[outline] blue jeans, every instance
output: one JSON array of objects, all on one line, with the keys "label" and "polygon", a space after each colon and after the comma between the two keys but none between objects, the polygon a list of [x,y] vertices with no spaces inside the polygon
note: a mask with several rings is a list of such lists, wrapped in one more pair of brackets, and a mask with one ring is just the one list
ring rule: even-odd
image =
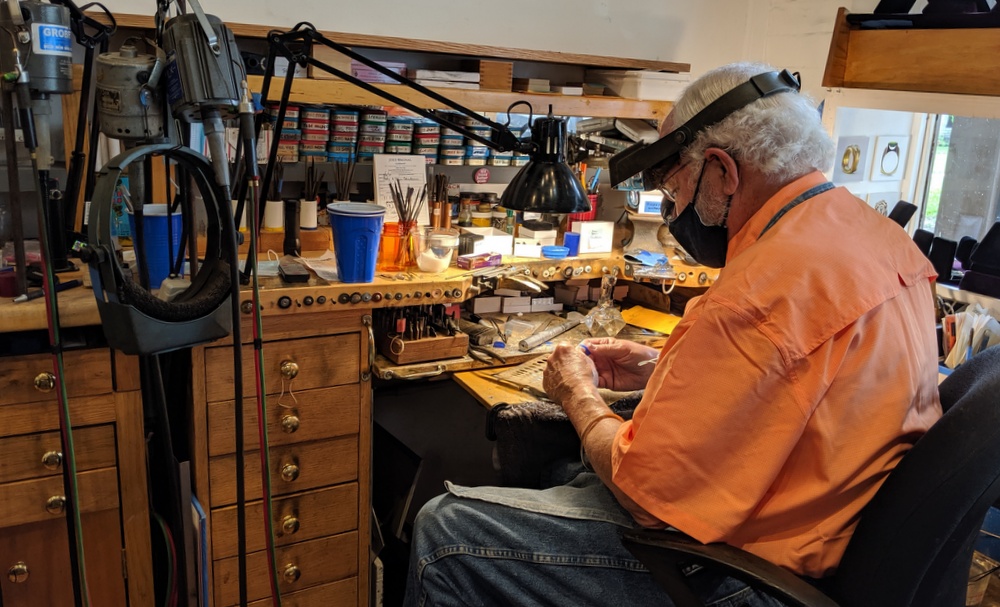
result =
[{"label": "blue jeans", "polygon": [[[474,497],[454,495],[464,489],[449,486],[450,493],[434,498],[421,509],[415,521],[405,600],[405,607],[476,605],[481,606],[561,605],[630,606],[641,605],[672,606],[671,601],[640,562],[625,549],[620,538],[623,522],[632,520],[594,474],[575,478],[571,492],[562,487],[554,499],[546,491],[500,488],[473,489]],[[737,580],[702,570],[691,575],[692,583],[708,605],[719,607],[780,607],[781,603],[754,591]],[[605,495],[580,510],[582,503],[603,490]],[[555,504],[568,498],[571,503],[561,511]],[[531,502],[533,494],[541,497],[537,509]],[[618,511],[600,512],[612,502]]]}]

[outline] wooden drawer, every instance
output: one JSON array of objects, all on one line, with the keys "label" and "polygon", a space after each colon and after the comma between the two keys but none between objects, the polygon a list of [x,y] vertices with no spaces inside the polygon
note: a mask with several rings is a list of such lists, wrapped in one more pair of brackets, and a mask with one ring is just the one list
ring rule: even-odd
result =
[{"label": "wooden drawer", "polygon": [[[0,486],[0,525],[7,527],[49,520],[56,518],[64,518],[64,513],[59,510],[51,513],[46,510],[51,498],[65,496],[62,475],[10,483]],[[117,509],[119,502],[118,496],[117,473],[116,468],[102,468],[79,473],[78,478],[81,512],[86,513]]]},{"label": "wooden drawer", "polygon": [[[70,606],[74,604],[66,522],[63,516],[46,521],[15,527],[0,528],[0,565],[4,574],[0,578],[0,593],[4,607],[29,607]],[[125,577],[122,568],[121,526],[118,510],[109,510],[81,515],[88,584],[92,606],[122,607],[126,605]],[[16,583],[6,575],[8,568],[18,563],[24,563],[28,571],[27,578]]]},{"label": "wooden drawer", "polygon": [[[270,450],[271,480],[273,495],[282,495],[357,480],[358,476],[359,452],[358,435],[277,447]],[[210,501],[213,507],[232,505],[236,500],[235,475],[235,454],[211,458],[209,463]],[[256,450],[245,454],[245,488],[248,501],[257,499],[261,497],[260,456]],[[281,476],[284,469],[286,477]]]},{"label": "wooden drawer", "polygon": [[[273,522],[276,544],[281,546],[358,529],[358,483],[348,483],[331,488],[288,496],[273,500]],[[213,558],[220,559],[237,555],[237,510],[234,505],[212,511],[212,536]],[[266,550],[262,501],[249,503],[246,509],[247,533],[247,552]]]},{"label": "wooden drawer", "polygon": [[[58,431],[10,437],[0,440],[0,484],[26,479],[62,474],[62,448]],[[116,449],[114,427],[110,424],[98,426],[75,428],[73,433],[78,471],[82,471],[105,467],[113,467],[116,463]],[[43,457],[50,454],[58,454],[58,457],[43,462]]]},{"label": "wooden drawer", "polygon": [[[348,579],[307,589],[282,596],[282,607],[358,607],[358,578],[354,577]],[[272,607],[273,603],[271,599],[267,598],[249,603],[249,607]],[[237,607],[234,603],[233,607]]]},{"label": "wooden drawer", "polygon": [[[277,398],[269,396],[267,406],[269,441],[271,446],[302,442],[358,433],[360,421],[361,388],[358,383],[339,387],[296,392],[295,401],[286,394],[279,406]],[[233,401],[208,404],[209,455],[216,456],[235,452],[234,420],[235,414]],[[244,400],[244,433],[246,450],[257,449],[259,445],[257,422],[257,406],[255,397]]]},{"label": "wooden drawer", "polygon": [[[331,336],[267,342],[264,346],[264,366],[267,394],[279,394],[282,390],[281,366],[284,361],[294,362],[298,367],[298,374],[291,382],[284,380],[286,394],[289,387],[296,392],[309,389],[355,383],[360,382],[360,367],[361,345],[359,332]],[[208,402],[232,400],[234,380],[233,365],[233,353],[231,347],[213,347],[205,350],[206,398]],[[243,346],[243,372],[245,396],[254,393],[254,353],[251,346]]]},{"label": "wooden drawer", "polygon": [[[356,576],[358,572],[358,537],[356,531],[277,548],[276,557],[280,580],[279,589],[282,594],[289,593],[319,585]],[[238,564],[236,556],[214,562],[215,605],[231,605],[239,602],[238,574]],[[249,600],[259,600],[269,596],[270,590],[266,551],[260,551],[247,555],[247,592]]]},{"label": "wooden drawer", "polygon": [[[53,368],[51,355],[33,355],[29,356],[5,357],[0,361],[0,405],[58,400],[58,389],[43,391],[35,387],[35,378],[44,373],[52,374]],[[105,349],[67,351],[64,356],[64,370],[67,389],[69,397],[87,396],[112,393],[112,368],[110,351]]]}]

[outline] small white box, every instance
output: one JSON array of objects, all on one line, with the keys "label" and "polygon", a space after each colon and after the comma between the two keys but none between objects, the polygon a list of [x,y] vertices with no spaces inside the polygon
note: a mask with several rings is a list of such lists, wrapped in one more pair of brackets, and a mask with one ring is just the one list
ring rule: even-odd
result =
[{"label": "small white box", "polygon": [[473,243],[473,254],[488,253],[497,253],[508,256],[513,253],[513,243],[514,239],[512,235],[500,230],[490,227],[462,227],[463,231],[484,236],[483,240]]},{"label": "small white box", "polygon": [[541,258],[542,256],[541,250],[543,245],[536,240],[530,239],[516,238],[514,241],[514,256],[518,257]]},{"label": "small white box", "polygon": [[681,73],[659,72],[648,70],[629,70],[587,69],[585,75],[586,81],[604,85],[616,95],[626,98],[644,100],[659,100],[672,101],[677,100],[690,81],[690,73]]},{"label": "small white box", "polygon": [[[274,68],[274,76],[277,77],[283,78],[287,75],[288,65],[288,59],[283,57],[275,57]],[[307,68],[302,65],[296,64],[293,78],[303,78],[307,77]]]},{"label": "small white box", "polygon": [[580,234],[579,254],[594,253],[605,253],[613,251],[613,241],[614,223],[610,221],[582,221],[573,223],[572,231]]},{"label": "small white box", "polygon": [[641,192],[639,196],[639,202],[637,212],[638,215],[651,216],[660,216],[661,212],[663,195],[659,192]]},{"label": "small white box", "polygon": [[534,313],[537,312],[558,312],[563,310],[563,304],[559,303],[545,304],[534,304],[534,302],[531,306],[530,311]]},{"label": "small white box", "polygon": [[496,296],[497,297],[483,296],[479,296],[469,300],[469,306],[472,312],[476,314],[493,313],[497,313],[501,312],[502,302],[503,298]]},{"label": "small white box", "polygon": [[538,240],[541,245],[554,245],[558,234],[557,230],[552,229],[548,230],[542,230],[536,231],[526,228],[522,225],[518,231],[518,238]]}]

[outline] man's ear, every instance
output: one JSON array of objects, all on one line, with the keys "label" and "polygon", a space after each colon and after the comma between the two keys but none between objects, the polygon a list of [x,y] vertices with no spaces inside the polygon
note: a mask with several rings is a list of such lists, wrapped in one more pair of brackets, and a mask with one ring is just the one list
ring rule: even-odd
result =
[{"label": "man's ear", "polygon": [[726,151],[719,148],[710,147],[705,150],[705,161],[708,162],[712,160],[718,161],[715,164],[720,172],[723,185],[723,194],[730,196],[734,194],[739,187],[740,179],[738,167],[735,161]]}]

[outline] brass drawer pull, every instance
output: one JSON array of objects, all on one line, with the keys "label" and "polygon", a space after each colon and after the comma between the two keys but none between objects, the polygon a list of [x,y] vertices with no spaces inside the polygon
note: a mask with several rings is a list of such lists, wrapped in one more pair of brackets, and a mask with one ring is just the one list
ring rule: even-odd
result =
[{"label": "brass drawer pull", "polygon": [[285,515],[281,521],[281,529],[285,535],[293,535],[299,530],[300,524],[298,519],[291,515]]},{"label": "brass drawer pull", "polygon": [[295,582],[301,577],[301,573],[300,569],[296,566],[292,564],[287,564],[283,572],[283,578],[285,582],[290,584]]},{"label": "brass drawer pull", "polygon": [[63,456],[61,452],[55,451],[49,451],[42,455],[41,462],[46,469],[55,470],[61,466]]},{"label": "brass drawer pull", "polygon": [[298,364],[291,360],[285,360],[280,363],[280,372],[283,377],[288,380],[294,379],[298,374],[300,369]]},{"label": "brass drawer pull", "polygon": [[300,418],[296,415],[291,414],[285,415],[281,418],[281,422],[282,432],[290,434],[296,432],[300,425]]},{"label": "brass drawer pull", "polygon": [[287,463],[282,466],[281,471],[281,477],[284,481],[289,482],[295,481],[299,476],[300,471],[298,466],[291,463]]},{"label": "brass drawer pull", "polygon": [[34,386],[38,391],[46,393],[52,391],[55,387],[56,383],[54,374],[47,372],[43,372],[34,377]]},{"label": "brass drawer pull", "polygon": [[8,578],[11,583],[22,583],[28,580],[29,572],[27,565],[23,561],[19,561],[8,569]]},{"label": "brass drawer pull", "polygon": [[54,515],[62,514],[65,510],[66,500],[65,496],[52,496],[47,500],[46,507],[47,512]]}]

